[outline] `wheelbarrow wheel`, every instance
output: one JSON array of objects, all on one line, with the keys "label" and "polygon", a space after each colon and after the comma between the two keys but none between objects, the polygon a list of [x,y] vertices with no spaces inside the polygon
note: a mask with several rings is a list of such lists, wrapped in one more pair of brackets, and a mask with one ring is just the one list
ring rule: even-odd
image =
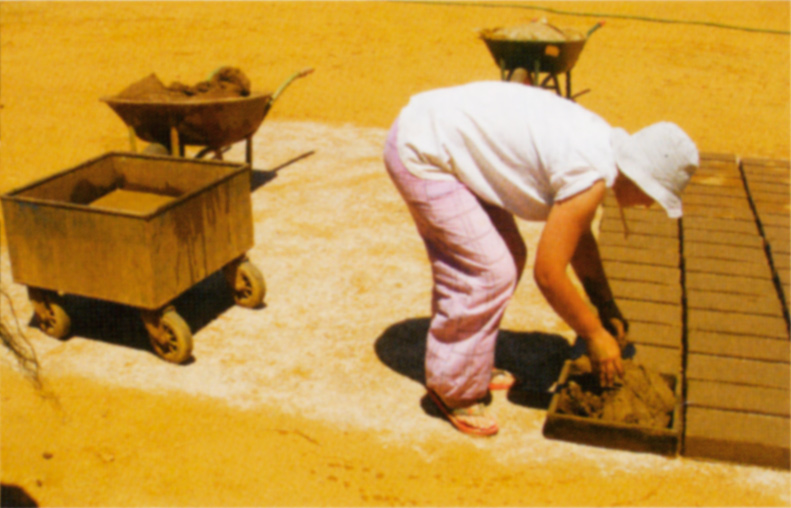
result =
[{"label": "wheelbarrow wheel", "polygon": [[193,348],[193,340],[190,328],[180,315],[173,308],[169,307],[161,313],[157,319],[149,314],[144,314],[143,318],[149,333],[152,347],[156,354],[168,362],[179,364],[183,363],[191,357]]},{"label": "wheelbarrow wheel", "polygon": [[151,143],[144,148],[143,153],[149,155],[170,156],[171,154],[169,149],[165,146],[159,143]]},{"label": "wheelbarrow wheel", "polygon": [[266,292],[266,284],[263,276],[256,266],[246,259],[226,265],[224,273],[233,293],[234,300],[237,305],[249,308],[255,308],[260,307],[263,303]]},{"label": "wheelbarrow wheel", "polygon": [[35,288],[28,288],[29,297],[34,309],[37,321],[39,326],[46,334],[59,339],[65,338],[69,334],[71,327],[71,320],[69,316],[63,308],[60,297],[56,293]]}]

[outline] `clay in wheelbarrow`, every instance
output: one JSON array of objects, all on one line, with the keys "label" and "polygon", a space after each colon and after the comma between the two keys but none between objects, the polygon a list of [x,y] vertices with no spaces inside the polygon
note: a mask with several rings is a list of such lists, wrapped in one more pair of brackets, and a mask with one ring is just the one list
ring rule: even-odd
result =
[{"label": "clay in wheelbarrow", "polygon": [[[503,28],[484,29],[479,31],[480,36],[486,44],[496,63],[503,70],[513,70],[519,68],[523,68],[531,72],[537,71],[553,74],[561,74],[570,71],[576,63],[587,39],[585,34],[573,29],[560,29],[544,21],[537,21],[529,24]],[[598,25],[587,33],[592,33]]]},{"label": "clay in wheelbarrow", "polygon": [[197,145],[217,149],[245,139],[257,132],[271,105],[272,93],[249,92],[249,80],[242,75],[232,75],[233,79],[217,78],[227,74],[217,72],[212,79],[191,87],[176,82],[168,88],[153,74],[130,86],[115,97],[102,98],[142,140],[169,146],[171,137],[171,128],[175,127],[179,134],[180,142],[185,145]]}]

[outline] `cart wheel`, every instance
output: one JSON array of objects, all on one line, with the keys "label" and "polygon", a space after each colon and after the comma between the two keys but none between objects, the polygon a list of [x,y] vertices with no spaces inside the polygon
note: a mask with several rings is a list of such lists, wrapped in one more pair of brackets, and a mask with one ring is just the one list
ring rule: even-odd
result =
[{"label": "cart wheel", "polygon": [[143,152],[144,154],[166,156],[171,156],[170,152],[167,147],[161,144],[157,143],[151,143],[144,148]]},{"label": "cart wheel", "polygon": [[228,282],[231,287],[236,304],[248,308],[257,308],[262,304],[266,293],[266,286],[264,278],[260,271],[248,260],[245,259],[240,262],[236,262],[232,263],[225,268],[225,275]]},{"label": "cart wheel", "polygon": [[158,326],[154,329],[147,324],[152,346],[157,355],[169,362],[179,364],[183,363],[191,357],[193,346],[193,341],[191,332],[189,327],[177,312],[171,308],[167,308],[160,316]]},{"label": "cart wheel", "polygon": [[66,337],[70,333],[71,323],[70,318],[62,306],[60,297],[54,292],[42,290],[35,288],[28,288],[29,297],[33,306],[39,326],[46,334],[59,339]]}]

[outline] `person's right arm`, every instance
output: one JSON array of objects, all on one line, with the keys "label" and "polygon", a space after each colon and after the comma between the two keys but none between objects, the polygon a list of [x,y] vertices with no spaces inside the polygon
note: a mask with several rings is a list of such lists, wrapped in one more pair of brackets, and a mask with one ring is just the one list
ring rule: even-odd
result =
[{"label": "person's right arm", "polygon": [[617,376],[623,374],[623,366],[621,360],[621,351],[615,339],[603,326],[599,318],[589,307],[572,282],[567,271],[569,265],[576,252],[581,238],[589,232],[593,218],[606,190],[604,182],[599,181],[590,188],[567,199],[555,203],[549,215],[538,245],[534,270],[535,281],[550,305],[586,343],[593,368],[599,375],[602,386],[612,386]]}]

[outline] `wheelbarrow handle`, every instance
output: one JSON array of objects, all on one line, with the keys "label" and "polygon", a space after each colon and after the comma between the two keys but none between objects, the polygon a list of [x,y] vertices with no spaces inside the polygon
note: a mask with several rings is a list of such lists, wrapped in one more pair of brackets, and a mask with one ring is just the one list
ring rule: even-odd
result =
[{"label": "wheelbarrow handle", "polygon": [[595,31],[602,27],[605,23],[603,20],[598,22],[589,29],[586,35],[586,38],[591,36]]},{"label": "wheelbarrow handle", "polygon": [[307,76],[315,70],[312,68],[306,68],[297,72],[288,78],[272,95],[270,103],[273,103],[291,83],[295,80]]}]

